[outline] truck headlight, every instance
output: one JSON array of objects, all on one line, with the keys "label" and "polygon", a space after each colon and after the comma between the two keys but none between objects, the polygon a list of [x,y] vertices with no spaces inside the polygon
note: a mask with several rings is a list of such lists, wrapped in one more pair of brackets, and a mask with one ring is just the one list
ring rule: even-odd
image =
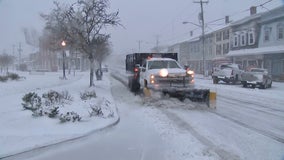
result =
[{"label": "truck headlight", "polygon": [[150,83],[153,84],[155,83],[155,76],[154,75],[150,75]]},{"label": "truck headlight", "polygon": [[194,71],[190,70],[188,70],[186,71],[187,75],[192,75],[190,76],[194,77]]},{"label": "truck headlight", "polygon": [[168,75],[168,70],[166,69],[161,69],[159,73],[160,76],[163,77],[167,77]]}]

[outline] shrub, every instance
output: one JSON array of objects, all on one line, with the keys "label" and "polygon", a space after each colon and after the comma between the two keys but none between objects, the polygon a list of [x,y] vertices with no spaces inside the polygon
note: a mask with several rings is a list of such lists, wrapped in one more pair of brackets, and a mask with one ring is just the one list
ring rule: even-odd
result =
[{"label": "shrub", "polygon": [[39,97],[36,93],[32,92],[29,93],[24,95],[25,96],[21,99],[25,102],[21,105],[25,108],[23,109],[27,109],[33,111],[38,110],[41,106],[42,105],[41,101],[41,97]]},{"label": "shrub", "polygon": [[61,118],[59,118],[61,123],[72,121],[73,122],[78,121],[82,120],[81,119],[80,115],[74,112],[68,112],[65,114],[61,114],[60,117]]},{"label": "shrub", "polygon": [[92,106],[91,104],[90,109],[91,107],[91,112],[89,112],[90,117],[96,116],[101,117],[104,115],[102,111],[101,107],[99,107],[94,105]]},{"label": "shrub", "polygon": [[45,104],[46,106],[50,106],[55,104],[59,104],[61,103],[63,98],[61,94],[56,91],[51,90],[47,93],[45,93],[41,96],[44,98],[45,98]]},{"label": "shrub", "polygon": [[73,98],[68,91],[62,91],[61,94],[63,99],[69,101],[73,101]]},{"label": "shrub", "polygon": [[80,98],[83,100],[87,100],[92,98],[96,98],[96,94],[95,91],[85,91],[85,92],[80,94]]},{"label": "shrub", "polygon": [[45,93],[41,96],[45,99],[45,105],[47,106],[51,106],[57,104],[62,105],[66,103],[70,103],[68,102],[73,101],[73,97],[70,95],[68,91],[64,91],[60,93],[56,91],[51,90],[47,93]]},{"label": "shrub", "polygon": [[8,79],[8,77],[6,76],[0,76],[0,81],[2,82],[6,82]]},{"label": "shrub", "polygon": [[40,117],[44,115],[43,113],[43,109],[41,107],[36,110],[34,110],[32,116],[35,117]]},{"label": "shrub", "polygon": [[59,107],[53,107],[46,112],[45,111],[46,116],[47,114],[49,118],[54,118],[58,115],[59,111]]},{"label": "shrub", "polygon": [[12,80],[19,80],[20,78],[20,76],[18,74],[14,73],[9,73],[8,75],[8,79],[9,78]]}]

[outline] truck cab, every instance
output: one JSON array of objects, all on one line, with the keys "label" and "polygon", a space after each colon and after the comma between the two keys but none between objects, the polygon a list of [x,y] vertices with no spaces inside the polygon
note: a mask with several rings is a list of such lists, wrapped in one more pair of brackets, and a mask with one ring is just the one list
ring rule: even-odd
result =
[{"label": "truck cab", "polygon": [[194,83],[194,72],[190,70],[185,70],[176,60],[169,58],[147,58],[149,59],[145,59],[140,68],[140,83],[142,88],[145,88],[144,87],[156,90],[167,90],[183,88],[193,87]]}]

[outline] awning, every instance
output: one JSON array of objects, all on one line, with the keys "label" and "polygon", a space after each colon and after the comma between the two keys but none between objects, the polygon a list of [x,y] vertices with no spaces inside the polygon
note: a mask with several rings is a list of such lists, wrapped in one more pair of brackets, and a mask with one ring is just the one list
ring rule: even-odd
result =
[{"label": "awning", "polygon": [[282,46],[275,46],[265,47],[250,49],[245,49],[230,51],[229,52],[226,56],[229,57],[239,56],[256,55],[260,55],[273,54],[284,53],[284,45],[280,45]]}]

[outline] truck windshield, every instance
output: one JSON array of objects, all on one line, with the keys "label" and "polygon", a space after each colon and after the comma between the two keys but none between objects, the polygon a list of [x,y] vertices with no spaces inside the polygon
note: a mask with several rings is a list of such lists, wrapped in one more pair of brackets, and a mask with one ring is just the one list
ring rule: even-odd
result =
[{"label": "truck windshield", "polygon": [[170,68],[180,68],[180,66],[174,61],[149,61],[148,65],[148,69],[155,69]]}]

